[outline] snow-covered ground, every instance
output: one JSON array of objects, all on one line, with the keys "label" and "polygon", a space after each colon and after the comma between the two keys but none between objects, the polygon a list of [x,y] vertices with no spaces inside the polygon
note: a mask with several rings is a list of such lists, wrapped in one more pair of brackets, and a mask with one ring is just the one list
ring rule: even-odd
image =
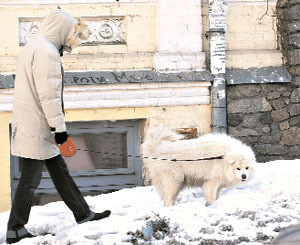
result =
[{"label": "snow-covered ground", "polygon": [[[174,206],[165,208],[156,191],[153,187],[136,187],[94,197],[87,197],[87,202],[95,212],[109,209],[113,212],[109,218],[99,221],[94,221],[79,225],[76,224],[72,214],[63,202],[56,202],[41,206],[33,207],[29,221],[26,227],[32,233],[39,236],[35,238],[23,240],[17,244],[45,244],[49,245],[56,244],[60,245],[75,244],[89,245],[94,244],[112,245],[125,244],[220,244],[228,245],[235,244],[241,244],[254,245],[269,244],[271,239],[277,235],[280,230],[292,224],[300,224],[300,159],[291,161],[278,161],[258,164],[255,177],[245,185],[223,190],[221,197],[211,206],[206,207],[204,198],[200,188],[190,188],[181,192]],[[6,225],[9,212],[0,213],[0,244],[5,244]],[[149,241],[143,237],[143,230],[148,223],[152,225],[154,231]]]}]

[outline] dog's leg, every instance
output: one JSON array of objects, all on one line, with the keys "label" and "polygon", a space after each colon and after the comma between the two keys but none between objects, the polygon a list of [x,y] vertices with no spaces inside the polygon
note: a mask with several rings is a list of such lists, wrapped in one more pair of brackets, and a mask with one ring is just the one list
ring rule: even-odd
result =
[{"label": "dog's leg", "polygon": [[202,185],[203,192],[207,201],[206,206],[208,206],[212,204],[218,197],[218,193],[219,185],[215,180],[212,180],[204,182],[203,187]]},{"label": "dog's leg", "polygon": [[181,189],[179,185],[177,184],[179,183],[174,183],[174,185],[172,186],[168,186],[170,187],[169,190],[168,190],[164,200],[165,202],[165,206],[172,206],[174,203]]},{"label": "dog's leg", "polygon": [[175,179],[173,175],[169,176],[165,175],[163,176],[161,176],[161,182],[157,186],[164,202],[164,205],[167,206],[172,206],[174,203],[178,195],[182,188],[182,184],[177,177]]},{"label": "dog's leg", "polygon": [[222,190],[222,186],[219,186],[217,192],[216,200],[219,198]]},{"label": "dog's leg", "polygon": [[181,169],[174,168],[174,166],[173,165],[173,169],[167,168],[169,169],[162,169],[165,170],[160,172],[164,172],[159,175],[156,175],[154,184],[158,189],[164,202],[165,207],[166,206],[172,206],[174,203],[176,199],[178,194],[181,190],[183,186],[184,180],[184,174],[179,171]]},{"label": "dog's leg", "polygon": [[181,189],[180,184],[175,182],[168,181],[168,185],[165,186],[164,195],[163,193],[164,198],[164,202],[165,206],[172,206],[174,203]]}]

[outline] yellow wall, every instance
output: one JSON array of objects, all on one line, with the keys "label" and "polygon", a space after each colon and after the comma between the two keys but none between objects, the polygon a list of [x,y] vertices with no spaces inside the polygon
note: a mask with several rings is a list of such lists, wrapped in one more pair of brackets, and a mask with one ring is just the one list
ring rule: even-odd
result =
[{"label": "yellow wall", "polygon": [[[266,11],[266,4],[262,4],[232,3],[228,3],[227,18],[227,28],[225,36],[226,40],[226,67],[230,69],[240,69],[255,68],[271,66],[282,66],[282,55],[281,51],[277,49],[276,26],[275,3],[269,4],[268,14],[264,15]],[[203,46],[205,51],[209,52],[209,39],[205,38],[205,33],[209,30],[208,7],[208,3],[203,3]]]},{"label": "yellow wall", "polygon": [[[156,37],[156,5],[151,5],[133,4],[129,5],[117,4],[103,4],[79,5],[74,4],[70,5],[62,5],[63,9],[70,13],[74,16],[79,18],[84,12],[84,16],[125,16],[126,30],[126,45],[109,45],[87,46],[82,46],[76,49],[70,54],[65,54],[62,60],[65,70],[110,70],[151,69],[153,66],[153,55],[157,48]],[[46,15],[50,9],[56,9],[56,5],[37,6],[27,5],[21,6],[0,6],[0,25],[1,33],[5,33],[5,35],[0,35],[0,73],[15,73],[15,67],[16,59],[21,49],[18,43],[18,17],[42,17]]]},{"label": "yellow wall", "polygon": [[[112,120],[146,119],[147,122],[150,127],[155,127],[162,124],[171,129],[189,127],[198,128],[198,133],[202,134],[210,132],[211,117],[210,110],[210,105],[199,105],[195,106],[190,106],[158,107],[136,108],[101,109],[79,110],[66,110],[66,121],[81,121]],[[9,124],[11,121],[11,112],[0,112],[0,134],[1,138],[0,145],[0,213],[10,209],[10,156],[9,133]]]},{"label": "yellow wall", "polygon": [[9,133],[9,123],[11,120],[11,113],[7,112],[0,112],[0,139],[1,137],[0,144],[0,198],[0,212],[3,211],[7,211],[10,206],[10,154]]}]

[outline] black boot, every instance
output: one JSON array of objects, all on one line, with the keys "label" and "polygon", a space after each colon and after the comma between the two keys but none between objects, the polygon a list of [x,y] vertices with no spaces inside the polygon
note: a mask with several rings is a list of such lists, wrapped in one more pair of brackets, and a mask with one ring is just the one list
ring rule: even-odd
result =
[{"label": "black boot", "polygon": [[94,219],[93,217],[91,220],[91,221],[98,220],[105,218],[109,216],[110,216],[111,212],[110,210],[105,210],[104,212],[100,213],[95,213]]},{"label": "black boot", "polygon": [[110,216],[111,212],[110,210],[105,210],[104,212],[98,213],[91,212],[89,216],[85,219],[80,221],[77,221],[78,224],[81,224],[86,222],[99,220],[107,217]]},{"label": "black boot", "polygon": [[25,238],[30,238],[37,237],[28,232],[25,228],[22,228],[16,231],[8,230],[7,233],[6,243],[9,244],[11,244],[16,243]]}]

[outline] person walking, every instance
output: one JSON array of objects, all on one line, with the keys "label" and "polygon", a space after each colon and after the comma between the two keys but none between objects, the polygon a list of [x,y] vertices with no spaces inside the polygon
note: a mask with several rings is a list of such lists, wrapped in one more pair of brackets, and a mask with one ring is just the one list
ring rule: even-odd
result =
[{"label": "person walking", "polygon": [[57,9],[50,12],[43,20],[36,35],[25,45],[18,58],[17,63],[14,95],[12,124],[11,153],[19,158],[22,168],[20,180],[16,190],[7,226],[6,242],[10,244],[35,235],[28,232],[24,226],[28,221],[32,204],[33,195],[41,180],[43,167],[45,164],[56,188],[65,203],[71,210],[78,224],[90,221],[104,219],[112,213],[109,209],[101,213],[95,213],[91,211],[80,191],[70,175],[66,164],[56,144],[63,144],[68,138],[64,115],[62,92],[63,88],[63,71],[60,58],[64,50],[69,52],[83,40],[87,39],[89,32],[86,25],[61,9]]}]

